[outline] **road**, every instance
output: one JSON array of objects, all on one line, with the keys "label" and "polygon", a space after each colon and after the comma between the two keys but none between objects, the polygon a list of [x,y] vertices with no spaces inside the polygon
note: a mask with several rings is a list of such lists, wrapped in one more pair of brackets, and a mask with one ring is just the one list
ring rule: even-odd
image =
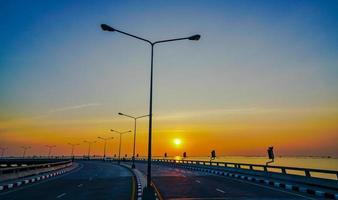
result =
[{"label": "road", "polygon": [[[315,199],[315,198],[292,192],[291,191],[281,190],[260,184],[256,184],[252,182],[244,181],[236,179],[213,175],[203,172],[199,172],[159,165],[153,165],[152,170],[152,179],[158,189],[164,198],[165,199],[200,200],[205,199],[244,200],[272,200],[296,200]],[[146,175],[146,163],[137,163],[136,168]]]},{"label": "road", "polygon": [[89,162],[80,162],[79,168],[73,170],[73,171],[61,176],[34,184],[26,186],[8,192],[4,194],[0,194],[0,200],[6,200],[41,199],[46,200],[50,199],[71,200],[76,200],[93,199],[97,200],[114,199],[122,200],[127,199],[131,199],[132,187],[132,175],[130,171],[120,166],[98,161],[91,161]]}]

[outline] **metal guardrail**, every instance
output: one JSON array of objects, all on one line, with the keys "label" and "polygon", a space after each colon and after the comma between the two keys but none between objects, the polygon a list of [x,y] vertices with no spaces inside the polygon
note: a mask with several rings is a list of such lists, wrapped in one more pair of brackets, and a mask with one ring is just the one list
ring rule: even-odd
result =
[{"label": "metal guardrail", "polygon": [[67,161],[71,159],[62,159],[56,158],[58,159],[48,158],[36,158],[32,159],[26,158],[14,158],[16,159],[10,158],[12,159],[0,159],[0,169],[12,167],[26,166],[33,165],[41,164],[58,162],[63,161]]},{"label": "metal guardrail", "polygon": [[[318,178],[318,176],[314,176],[315,173],[325,174],[326,175],[330,175],[336,179],[333,180],[338,180],[338,171],[330,170],[317,169],[305,168],[296,167],[278,166],[271,166],[255,164],[240,163],[222,162],[207,161],[191,160],[184,160],[164,159],[153,159],[153,162],[167,163],[174,164],[185,164],[208,167],[207,166],[230,168],[231,169],[246,170],[250,170],[258,172],[277,173],[281,174],[282,175],[302,176],[310,178]],[[146,161],[146,159],[140,159],[139,157],[138,161]]]},{"label": "metal guardrail", "polygon": [[66,165],[72,163],[71,159],[66,161],[54,162],[48,163],[38,164],[23,166],[16,167],[12,167],[0,168],[0,175],[10,174],[13,173],[17,173],[31,170],[35,170],[40,169],[53,167],[61,165]]}]

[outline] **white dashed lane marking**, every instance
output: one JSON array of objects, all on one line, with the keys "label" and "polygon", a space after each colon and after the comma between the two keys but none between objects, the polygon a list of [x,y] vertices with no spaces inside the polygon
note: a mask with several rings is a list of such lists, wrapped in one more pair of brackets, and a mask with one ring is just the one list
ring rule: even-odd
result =
[{"label": "white dashed lane marking", "polygon": [[216,188],[216,191],[223,193],[225,193],[223,190]]},{"label": "white dashed lane marking", "polygon": [[63,193],[59,195],[55,198],[60,198],[66,195],[66,193]]},{"label": "white dashed lane marking", "polygon": [[201,182],[198,180],[196,180],[194,181],[200,184]]},{"label": "white dashed lane marking", "polygon": [[76,187],[82,187],[83,185],[84,184],[80,184]]}]

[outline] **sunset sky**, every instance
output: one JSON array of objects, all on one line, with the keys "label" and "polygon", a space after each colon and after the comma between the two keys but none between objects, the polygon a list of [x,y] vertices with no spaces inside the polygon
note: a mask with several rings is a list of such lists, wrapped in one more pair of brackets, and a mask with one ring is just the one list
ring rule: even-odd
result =
[{"label": "sunset sky", "polygon": [[[118,115],[118,111],[135,116],[148,114],[149,100],[150,48],[143,42],[115,33],[101,31],[99,25],[104,22],[119,29],[154,41],[200,34],[200,41],[182,41],[156,46],[154,56],[153,155],[163,155],[165,151],[170,156],[181,155],[184,150],[190,156],[206,156],[215,148],[218,155],[266,155],[267,147],[273,145],[277,155],[323,155],[338,156],[338,1],[286,1],[244,1],[190,0],[178,1],[90,1],[15,0],[0,2],[0,147],[8,147],[6,155],[18,156],[22,154],[21,146],[32,146],[27,155],[45,155],[49,152],[45,145],[57,145],[53,152],[58,155],[69,155],[71,148],[67,143],[81,143],[74,152],[78,155],[87,154],[87,146],[83,140],[98,140],[91,152],[98,155],[103,153],[103,142],[96,137],[116,137],[108,143],[108,155],[118,153],[118,135],[111,133],[109,129],[133,130],[133,120]],[[137,153],[147,155],[148,118],[138,120]],[[132,134],[125,134],[123,138],[122,153],[130,155],[132,151]],[[181,144],[175,144],[175,139],[180,139]]]}]

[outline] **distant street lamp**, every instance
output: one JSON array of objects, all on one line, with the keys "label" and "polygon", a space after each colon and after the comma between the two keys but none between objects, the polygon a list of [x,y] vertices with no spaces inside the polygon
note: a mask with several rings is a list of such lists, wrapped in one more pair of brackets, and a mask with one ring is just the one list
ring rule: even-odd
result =
[{"label": "distant street lamp", "polygon": [[128,131],[126,131],[122,132],[111,129],[111,132],[115,132],[120,134],[119,147],[118,164],[119,163],[120,165],[120,160],[121,148],[122,136],[123,134],[131,132],[130,130]]},{"label": "distant street lamp", "polygon": [[68,143],[70,146],[71,144],[71,156],[73,159],[74,155],[74,150],[75,146],[81,145],[79,144]]},{"label": "distant street lamp", "polygon": [[201,36],[197,34],[189,37],[187,37],[172,39],[158,41],[152,42],[151,41],[131,34],[121,31],[110,26],[106,24],[101,24],[101,28],[103,31],[116,32],[132,37],[145,42],[149,44],[151,47],[151,55],[150,76],[150,93],[149,114],[149,128],[148,133],[148,156],[147,177],[147,187],[150,188],[151,184],[151,168],[152,148],[152,103],[153,91],[152,93],[153,87],[153,57],[154,47],[155,45],[160,43],[164,43],[182,40],[188,40],[197,41],[199,40]]},{"label": "distant street lamp", "polygon": [[136,131],[137,119],[144,118],[144,117],[148,117],[150,115],[146,115],[135,117],[134,117],[130,115],[125,114],[120,112],[121,113],[117,113],[120,115],[134,119],[134,138],[133,149],[132,164],[132,168],[135,168],[135,153],[136,137]]},{"label": "distant street lamp", "polygon": [[104,140],[104,158],[106,158],[106,146],[107,140],[110,140],[114,138],[112,137],[105,138],[101,137],[98,137],[98,139],[100,139]]},{"label": "distant street lamp", "polygon": [[23,150],[23,156],[22,157],[24,158],[26,154],[26,151],[32,147],[28,146],[21,146],[21,147]]},{"label": "distant street lamp", "polygon": [[95,141],[89,141],[85,140],[84,143],[88,143],[88,160],[90,157],[90,155],[91,145],[97,142]]},{"label": "distant street lamp", "polygon": [[48,152],[48,157],[52,156],[51,155],[52,149],[53,148],[57,147],[55,145],[51,146],[47,145],[44,147],[47,147],[49,149]]},{"label": "distant street lamp", "polygon": [[6,147],[0,147],[1,151],[1,157],[3,158],[6,150],[9,148]]}]

